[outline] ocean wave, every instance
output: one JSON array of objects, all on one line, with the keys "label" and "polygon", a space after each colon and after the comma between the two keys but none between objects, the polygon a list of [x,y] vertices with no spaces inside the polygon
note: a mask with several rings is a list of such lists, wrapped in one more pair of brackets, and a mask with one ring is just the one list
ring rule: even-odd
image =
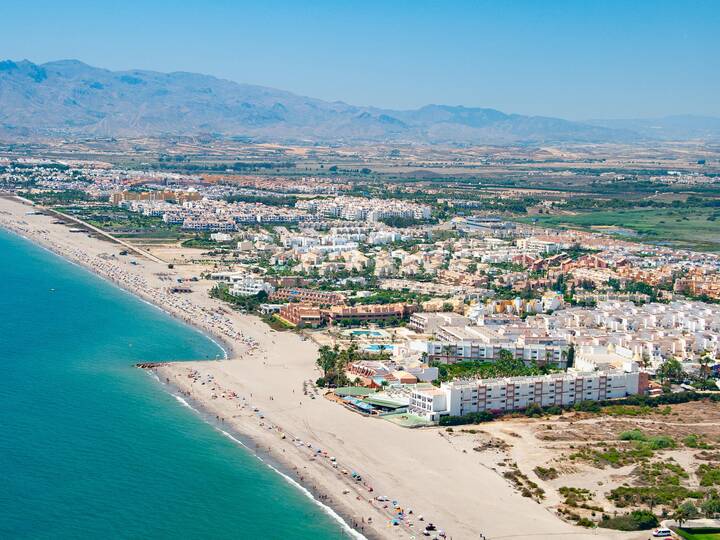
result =
[{"label": "ocean wave", "polygon": [[[329,506],[324,504],[314,497],[312,493],[298,482],[271,464],[264,460],[261,456],[254,454],[256,458],[272,470],[283,477],[289,484],[298,489],[307,497],[334,520],[341,525],[342,529],[351,537],[360,540],[367,540],[366,537],[348,525],[342,517]],[[213,426],[229,439],[247,449],[247,445],[226,431],[217,426]]]},{"label": "ocean wave", "polygon": [[[329,506],[323,503],[313,496],[311,492],[301,484],[265,460],[234,435],[221,428],[213,422],[207,420],[205,414],[201,411],[194,407],[186,400],[175,392],[171,390],[170,394],[185,407],[193,411],[216,430],[236,444],[247,450],[266,466],[281,476],[291,485],[299,490],[315,504],[321,508],[324,512],[340,525],[344,532],[352,538],[359,540],[367,540],[366,537],[348,525],[346,521],[334,510]],[[147,371],[159,382],[163,384],[157,374],[150,370]]]}]

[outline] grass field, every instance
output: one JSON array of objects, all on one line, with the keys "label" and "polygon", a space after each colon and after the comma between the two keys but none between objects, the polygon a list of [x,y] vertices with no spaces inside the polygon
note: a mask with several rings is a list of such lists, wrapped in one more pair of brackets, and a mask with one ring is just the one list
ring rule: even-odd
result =
[{"label": "grass field", "polygon": [[720,529],[716,528],[711,529],[693,529],[689,530],[683,529],[675,529],[675,532],[683,538],[687,540],[720,540]]},{"label": "grass field", "polygon": [[[582,212],[572,215],[540,215],[522,219],[526,223],[535,222],[540,225],[561,228],[574,228],[599,232],[606,232],[627,239],[659,244],[664,244],[703,251],[720,251],[720,210],[702,207],[700,208],[654,209]],[[717,216],[716,221],[712,216]]]}]

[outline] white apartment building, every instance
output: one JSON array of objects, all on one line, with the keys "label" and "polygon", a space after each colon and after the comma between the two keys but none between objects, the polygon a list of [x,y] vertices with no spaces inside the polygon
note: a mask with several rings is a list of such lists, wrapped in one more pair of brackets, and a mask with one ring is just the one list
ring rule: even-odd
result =
[{"label": "white apartment building", "polygon": [[434,334],[441,326],[454,326],[467,325],[470,323],[470,319],[462,315],[454,313],[440,313],[418,312],[411,315],[407,326],[414,331],[425,334]]},{"label": "white apartment building", "polygon": [[546,333],[537,329],[533,331],[529,329],[509,331],[505,333],[486,326],[441,326],[434,332],[438,339],[421,342],[423,350],[431,361],[454,363],[462,361],[492,361],[498,359],[501,350],[506,350],[512,353],[514,357],[528,363],[549,364],[565,368],[569,342],[563,337]]},{"label": "white apartment building", "polygon": [[559,238],[532,236],[534,237],[522,238],[518,239],[516,243],[519,248],[532,252],[543,254],[547,254],[556,253],[562,250],[571,247],[569,243]]},{"label": "white apartment building", "polygon": [[409,401],[408,412],[418,415],[428,420],[438,422],[440,415],[448,415],[448,405],[447,401],[448,397],[447,391],[442,386],[439,388],[427,383],[422,384],[418,384],[411,394]]},{"label": "white apartment building", "polygon": [[333,199],[321,199],[301,200],[296,203],[296,209],[306,211],[316,215],[327,217],[339,217],[346,220],[371,222],[390,217],[403,217],[419,219],[429,219],[431,215],[431,206],[408,202],[383,199],[367,199],[356,197],[341,196]]},{"label": "white apartment building", "polygon": [[533,403],[542,407],[557,406],[569,406],[582,401],[594,401],[619,398],[646,392],[648,378],[645,372],[606,371],[608,372],[572,372],[531,377],[514,377],[491,379],[461,380],[442,383],[440,388],[423,385],[417,385],[410,398],[408,411],[431,421],[438,422],[441,416],[461,416],[468,413],[485,411],[494,412],[523,410]]},{"label": "white apartment building", "polygon": [[558,311],[542,319],[543,325],[567,336],[578,346],[605,346],[612,345],[629,349],[633,356],[649,356],[654,366],[670,356],[683,360],[691,359],[708,351],[714,357],[720,356],[720,306],[691,301],[674,301],[668,304],[652,303],[637,306],[630,302],[620,301],[599,302],[596,308],[575,308]]},{"label": "white apartment building", "polygon": [[191,218],[185,218],[182,223],[182,227],[184,230],[199,231],[208,231],[227,232],[236,230],[236,224],[231,221],[221,221],[201,219]]},{"label": "white apartment building", "polygon": [[274,292],[274,287],[260,279],[249,276],[245,276],[243,277],[232,281],[232,286],[229,291],[229,293],[235,296],[251,296],[256,295],[262,291],[266,292],[268,295]]}]

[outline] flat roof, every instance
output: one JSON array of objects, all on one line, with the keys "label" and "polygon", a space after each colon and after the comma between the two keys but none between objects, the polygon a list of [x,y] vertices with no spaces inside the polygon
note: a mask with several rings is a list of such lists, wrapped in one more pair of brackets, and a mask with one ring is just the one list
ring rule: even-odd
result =
[{"label": "flat roof", "polygon": [[340,387],[335,389],[334,393],[340,397],[349,396],[367,396],[376,392],[371,388],[356,386],[350,386],[348,387]]},{"label": "flat roof", "polygon": [[368,404],[387,408],[396,409],[409,406],[407,404],[398,402],[393,400],[380,398],[372,396],[367,397],[362,400]]}]

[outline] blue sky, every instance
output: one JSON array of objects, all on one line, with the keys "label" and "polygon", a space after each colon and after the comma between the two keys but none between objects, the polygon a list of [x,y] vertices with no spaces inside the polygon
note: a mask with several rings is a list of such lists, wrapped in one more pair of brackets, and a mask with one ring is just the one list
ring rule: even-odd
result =
[{"label": "blue sky", "polygon": [[63,1],[1,0],[0,57],[40,62],[71,57],[108,69],[143,69],[202,72],[237,81],[269,86],[324,99],[395,108],[412,108],[431,103],[491,107],[508,112],[557,116],[573,119],[647,117],[686,113],[720,116],[720,0],[676,0],[474,1],[336,1],[290,2],[259,0],[255,2],[127,0],[108,7],[104,1]]}]

